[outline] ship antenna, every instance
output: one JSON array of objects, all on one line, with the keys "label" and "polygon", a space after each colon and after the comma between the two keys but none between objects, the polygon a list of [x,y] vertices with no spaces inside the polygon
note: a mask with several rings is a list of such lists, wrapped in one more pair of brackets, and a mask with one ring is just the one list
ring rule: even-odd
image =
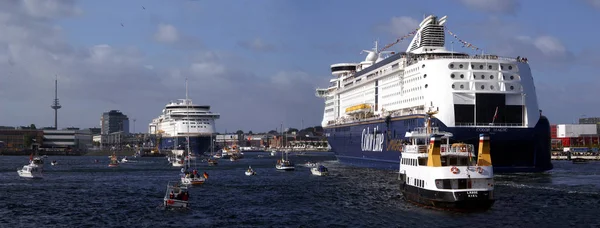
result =
[{"label": "ship antenna", "polygon": [[186,76],[186,104],[188,101],[188,80]]}]

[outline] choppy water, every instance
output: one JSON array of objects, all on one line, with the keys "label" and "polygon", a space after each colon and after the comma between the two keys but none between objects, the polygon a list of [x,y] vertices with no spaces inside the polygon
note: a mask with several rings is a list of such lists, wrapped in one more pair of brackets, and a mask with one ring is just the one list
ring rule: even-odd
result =
[{"label": "choppy water", "polygon": [[[397,174],[389,171],[349,167],[338,163],[330,153],[310,153],[305,156],[290,156],[295,163],[302,164],[308,161],[324,161],[332,176],[324,177],[312,176],[308,168],[300,167],[291,172],[279,171],[274,168],[276,157],[269,157],[267,153],[246,153],[246,157],[236,162],[222,160],[217,167],[209,167],[204,163],[198,163],[200,172],[205,171],[210,175],[205,185],[191,188],[191,209],[183,211],[165,210],[161,207],[167,181],[177,181],[180,169],[169,166],[165,158],[140,158],[134,163],[123,164],[118,168],[107,168],[108,157],[49,157],[45,166],[45,178],[40,180],[29,180],[18,177],[16,170],[28,162],[28,157],[0,156],[0,227],[412,227],[416,226],[437,227],[564,227],[571,226],[600,227],[600,161],[576,166],[566,161],[554,161],[554,170],[543,174],[496,175],[496,203],[489,211],[480,213],[452,213],[422,208],[405,202],[398,190]],[[244,172],[249,164],[258,172],[257,176],[245,176]],[[50,160],[57,160],[59,165],[50,167]],[[99,164],[92,163],[96,159],[100,160]]]}]

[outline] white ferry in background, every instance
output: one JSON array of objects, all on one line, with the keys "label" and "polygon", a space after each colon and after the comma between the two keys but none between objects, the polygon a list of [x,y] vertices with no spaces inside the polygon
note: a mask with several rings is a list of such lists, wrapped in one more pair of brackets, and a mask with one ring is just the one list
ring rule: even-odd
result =
[{"label": "white ferry in background", "polygon": [[211,112],[209,105],[194,105],[191,99],[179,99],[179,100],[168,103],[162,111],[162,114],[157,118],[153,119],[149,126],[149,133],[158,135],[159,140],[159,149],[163,150],[184,149],[186,142],[186,136],[189,136],[190,142],[190,147],[193,154],[201,154],[209,150],[213,136],[216,132],[215,124],[215,120],[220,118],[220,114]]},{"label": "white ferry in background", "polygon": [[341,162],[362,166],[391,169],[396,169],[403,146],[407,139],[405,133],[424,124],[426,106],[438,106],[441,114],[431,121],[433,125],[443,131],[452,133],[455,141],[477,145],[478,133],[490,134],[492,155],[495,172],[533,172],[553,169],[550,159],[550,125],[539,109],[532,75],[528,62],[520,58],[509,58],[492,55],[472,55],[447,50],[444,46],[446,17],[429,16],[422,21],[406,51],[401,53],[378,50],[377,43],[374,50],[370,51],[365,60],[359,63],[342,63],[330,65],[333,77],[327,89],[317,89],[316,95],[325,99],[324,117],[322,123],[331,148]]}]

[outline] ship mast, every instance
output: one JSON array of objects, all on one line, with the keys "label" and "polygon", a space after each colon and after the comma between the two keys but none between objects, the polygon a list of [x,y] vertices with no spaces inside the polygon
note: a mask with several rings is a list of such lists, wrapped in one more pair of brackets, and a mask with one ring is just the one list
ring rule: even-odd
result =
[{"label": "ship mast", "polygon": [[428,111],[426,113],[426,132],[428,135],[432,134],[431,124],[431,120],[433,116],[439,112],[439,107],[435,110],[433,110],[433,106],[430,106]]},{"label": "ship mast", "polygon": [[[190,132],[189,129],[189,125],[190,121],[189,116],[189,109],[188,90],[188,80],[186,77],[186,97],[185,101],[186,105],[186,116],[187,122],[185,122],[187,127],[186,142],[187,146],[187,158],[188,156],[188,159],[191,154],[190,147],[190,142],[191,144],[189,137]],[[186,171],[188,165],[186,161]]]}]

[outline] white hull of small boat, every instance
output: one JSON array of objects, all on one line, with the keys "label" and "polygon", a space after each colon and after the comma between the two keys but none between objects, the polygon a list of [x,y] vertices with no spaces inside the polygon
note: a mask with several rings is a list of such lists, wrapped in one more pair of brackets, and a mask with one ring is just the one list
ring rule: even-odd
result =
[{"label": "white hull of small boat", "polygon": [[245,175],[248,176],[256,175],[256,172],[252,171],[247,171],[246,170]]},{"label": "white hull of small boat", "polygon": [[277,152],[275,151],[271,151],[271,156],[276,156],[277,154]]},{"label": "white hull of small boat", "polygon": [[57,162],[51,162],[51,165],[54,166],[58,164]]},{"label": "white hull of small boat", "polygon": [[276,167],[276,169],[281,170],[295,170],[295,167],[293,166],[285,166],[277,164]]},{"label": "white hull of small boat", "polygon": [[312,175],[321,176],[328,176],[328,172],[327,171],[323,172],[319,171],[318,168],[311,168],[311,171]]},{"label": "white hull of small boat", "polygon": [[32,167],[28,165],[27,165],[22,168],[23,169],[17,170],[19,176],[25,178],[38,179],[43,177],[41,172],[39,168],[37,167]]},{"label": "white hull of small boat", "polygon": [[202,177],[197,178],[181,177],[181,183],[185,185],[200,185],[204,183],[206,179]]},{"label": "white hull of small boat", "polygon": [[188,201],[179,200],[175,199],[165,199],[164,202],[164,206],[168,208],[187,208],[188,206]]},{"label": "white hull of small boat", "polygon": [[172,164],[173,167],[183,167],[184,165],[184,164],[183,160],[177,161],[175,160]]}]

